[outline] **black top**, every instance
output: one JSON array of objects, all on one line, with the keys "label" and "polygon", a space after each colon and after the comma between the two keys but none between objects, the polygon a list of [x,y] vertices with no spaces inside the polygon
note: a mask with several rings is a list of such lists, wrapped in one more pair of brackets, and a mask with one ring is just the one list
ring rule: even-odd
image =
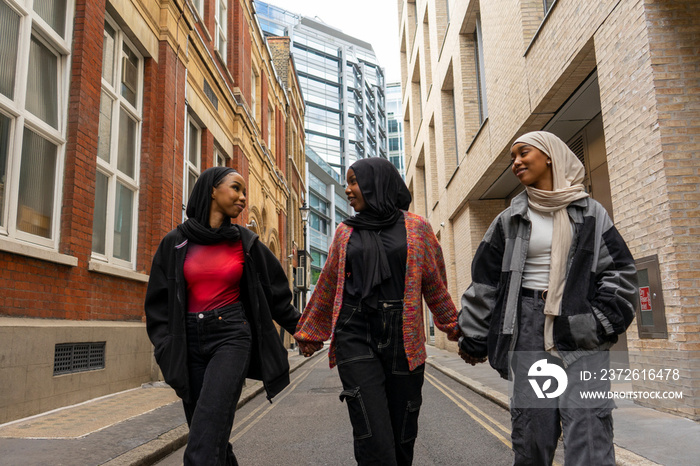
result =
[{"label": "black top", "polygon": [[[385,249],[391,276],[385,280],[377,287],[373,289],[372,295],[365,299],[365,304],[375,302],[379,300],[398,300],[403,299],[404,293],[407,256],[407,236],[403,213],[396,223],[384,229],[371,231],[372,234],[377,234]],[[363,248],[361,236],[358,230],[353,230],[347,248],[345,285],[344,289],[343,304],[358,305],[362,298],[363,284]]]},{"label": "black top", "polygon": [[[379,157],[373,157],[358,160],[350,167],[353,171],[367,207],[343,222],[354,229],[348,247],[354,249],[356,258],[346,263],[359,278],[351,276],[350,284],[346,280],[346,288],[350,286],[351,297],[356,299],[371,307],[377,308],[378,288],[384,288],[385,283],[400,283],[400,287],[389,294],[403,298],[403,278],[405,274],[406,246],[406,235],[403,211],[408,209],[411,201],[411,195],[395,166],[387,160]],[[400,234],[388,234],[396,241],[388,241],[395,249],[400,248],[403,253],[389,259],[391,250],[387,249],[385,237],[388,233],[379,233],[393,231],[395,227],[400,230]],[[400,271],[400,277],[391,277],[395,270]],[[400,265],[399,269],[397,265],[391,266],[390,261]],[[382,291],[381,295],[386,295],[387,291]],[[400,229],[396,224],[401,221]]]}]

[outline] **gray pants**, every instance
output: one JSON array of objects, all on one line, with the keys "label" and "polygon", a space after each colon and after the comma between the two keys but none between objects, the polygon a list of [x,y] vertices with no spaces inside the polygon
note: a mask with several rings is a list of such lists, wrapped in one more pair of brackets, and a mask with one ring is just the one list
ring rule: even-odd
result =
[{"label": "gray pants", "polygon": [[[565,369],[560,360],[543,351],[544,301],[539,297],[524,296],[521,301],[518,341],[511,360],[514,379],[511,407],[512,432],[511,436],[516,465],[551,465],[562,430],[564,434],[565,462],[566,466],[579,465],[615,465],[612,412],[615,406],[612,400],[578,400],[580,391],[609,392],[611,383],[607,380],[582,380],[581,374],[586,371],[600,374],[601,356],[607,361],[606,354],[582,357]],[[547,363],[561,367],[567,375],[568,383],[566,391],[556,398],[537,398],[527,373],[533,362],[547,358]]]}]

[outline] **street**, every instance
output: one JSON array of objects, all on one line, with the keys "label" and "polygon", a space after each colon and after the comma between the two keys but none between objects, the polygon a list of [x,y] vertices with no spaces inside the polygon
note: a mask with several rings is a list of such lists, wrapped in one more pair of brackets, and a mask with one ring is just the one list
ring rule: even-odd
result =
[{"label": "street", "polygon": [[[345,405],[339,402],[338,396],[341,391],[341,385],[336,369],[329,370],[327,356],[324,352],[292,374],[291,385],[270,403],[261,394],[244,405],[237,413],[231,437],[238,461],[243,465],[278,465],[285,464],[306,465],[354,465],[351,428]],[[510,416],[507,411],[475,393],[430,367],[426,367],[426,375],[414,461],[414,465],[482,464],[505,465],[513,463],[510,446]],[[180,449],[156,464],[162,466],[181,466],[184,449]],[[556,463],[563,464],[563,458],[558,450]]]}]

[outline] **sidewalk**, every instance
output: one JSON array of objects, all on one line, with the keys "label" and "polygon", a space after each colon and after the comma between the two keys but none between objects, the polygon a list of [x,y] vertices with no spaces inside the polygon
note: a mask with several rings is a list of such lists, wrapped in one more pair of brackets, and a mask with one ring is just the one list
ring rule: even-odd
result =
[{"label": "sidewalk", "polygon": [[[85,466],[89,465],[130,466],[150,465],[184,445],[187,438],[187,428],[181,403],[172,390],[163,383],[155,383],[28,418],[0,425],[0,463],[27,466],[51,464],[58,466]],[[700,424],[687,419],[641,407],[626,401],[618,401],[614,416],[617,463],[621,465],[697,465],[700,457]],[[504,407],[508,409],[508,384],[487,364],[472,366],[466,364],[456,354],[428,346],[428,365]],[[239,406],[247,402],[263,390],[262,383],[249,381],[243,392]],[[296,351],[289,351],[290,368],[294,371],[313,358],[327,357],[324,350],[310,359],[299,356]]]},{"label": "sidewalk", "polygon": [[[170,387],[163,383],[159,382],[92,400],[80,404],[0,425],[0,464],[30,466],[85,466],[94,465],[117,466],[137,466],[150,465],[186,444],[188,431],[181,402]],[[248,380],[239,402],[240,407],[264,390],[262,382]],[[290,350],[289,354],[290,372],[294,371],[310,360]],[[326,351],[321,351],[316,357],[326,357]]]},{"label": "sidewalk", "polygon": [[[685,418],[643,407],[626,400],[615,400],[618,408],[613,411],[616,460],[617,465],[644,465],[693,466],[700,464],[700,424]],[[465,363],[454,353],[427,346],[428,359],[427,364],[507,409],[509,405],[508,381],[501,378],[488,363],[472,366]]]}]

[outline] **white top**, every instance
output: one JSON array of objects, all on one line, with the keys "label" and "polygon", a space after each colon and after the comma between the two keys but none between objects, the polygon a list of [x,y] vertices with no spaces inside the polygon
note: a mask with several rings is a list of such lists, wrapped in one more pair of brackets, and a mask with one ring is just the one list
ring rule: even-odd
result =
[{"label": "white top", "polygon": [[549,286],[549,276],[551,255],[553,228],[553,214],[548,212],[541,212],[528,207],[528,212],[531,222],[531,232],[527,254],[524,266],[522,282],[522,287],[537,290],[546,290]]}]

